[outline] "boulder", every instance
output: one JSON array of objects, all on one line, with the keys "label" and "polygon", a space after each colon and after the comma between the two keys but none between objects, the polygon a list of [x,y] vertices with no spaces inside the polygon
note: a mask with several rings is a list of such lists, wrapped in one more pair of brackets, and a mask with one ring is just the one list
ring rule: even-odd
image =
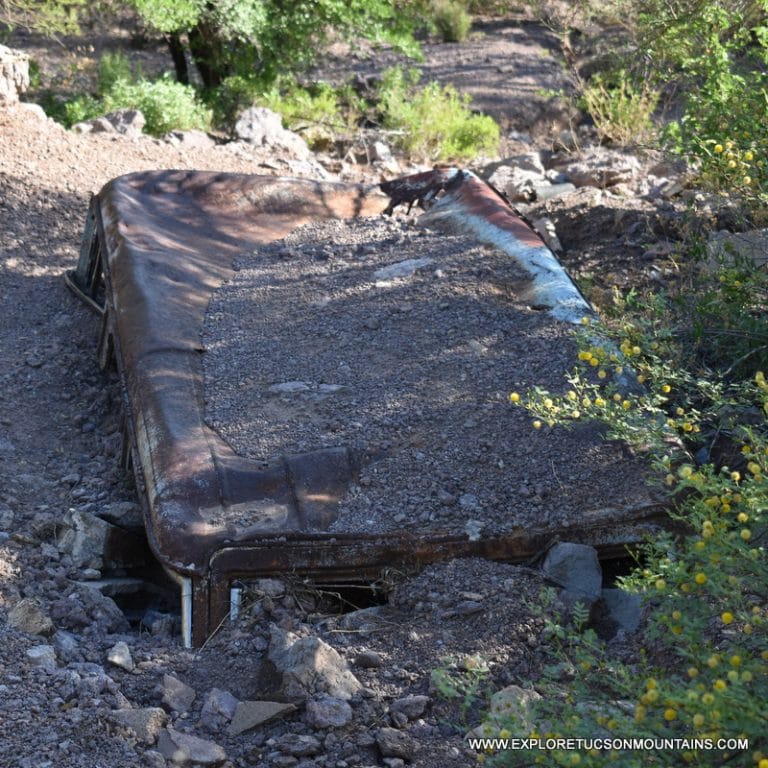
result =
[{"label": "boulder", "polygon": [[150,708],[116,710],[110,713],[110,719],[116,724],[132,731],[140,742],[147,745],[153,744],[156,740],[168,717],[164,710],[158,707],[148,707]]},{"label": "boulder", "polygon": [[282,119],[280,115],[264,107],[251,107],[243,112],[238,119],[235,126],[235,134],[238,139],[260,147],[269,147],[285,151],[299,159],[308,159],[311,153],[307,144],[299,135],[284,128],[282,124]]},{"label": "boulder", "polygon": [[602,571],[597,555],[597,551],[591,546],[567,542],[559,542],[547,552],[542,568],[543,573],[561,587],[565,595],[566,600],[582,600],[590,605],[600,597],[602,582]]},{"label": "boulder", "polygon": [[287,697],[305,699],[316,693],[326,693],[334,697],[347,700],[361,691],[362,685],[350,671],[345,660],[339,655],[337,651],[318,637],[310,636],[299,639],[273,625],[271,629],[270,643],[268,657],[282,677],[282,691]]},{"label": "boulder", "polygon": [[25,53],[0,45],[0,107],[9,106],[15,104],[19,101],[19,95],[27,90],[30,84],[29,73],[29,57]]}]

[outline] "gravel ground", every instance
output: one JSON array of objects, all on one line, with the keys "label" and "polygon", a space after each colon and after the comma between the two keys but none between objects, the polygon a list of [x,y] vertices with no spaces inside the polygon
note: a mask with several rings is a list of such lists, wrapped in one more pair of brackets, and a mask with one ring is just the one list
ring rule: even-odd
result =
[{"label": "gravel ground", "polygon": [[366,462],[359,478],[342,500],[332,531],[376,533],[404,528],[439,534],[463,535],[469,524],[494,535],[525,527],[564,526],[584,521],[585,514],[607,507],[622,508],[647,502],[646,467],[615,443],[604,442],[593,427],[558,432],[556,441],[531,429],[529,417],[509,405],[507,393],[536,385],[562,390],[563,374],[577,357],[573,329],[516,298],[527,278],[502,251],[467,238],[433,232],[408,221],[383,217],[355,222],[333,222],[304,226],[284,240],[239,260],[236,278],[220,288],[211,303],[204,332],[207,412],[209,422],[242,456],[268,461],[282,455],[338,446],[349,447]]}]

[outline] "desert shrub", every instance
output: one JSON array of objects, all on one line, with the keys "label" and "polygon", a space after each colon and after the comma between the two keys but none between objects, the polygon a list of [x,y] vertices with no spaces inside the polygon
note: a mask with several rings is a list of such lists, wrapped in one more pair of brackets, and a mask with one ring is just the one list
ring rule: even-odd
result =
[{"label": "desert shrub", "polygon": [[118,80],[103,98],[104,111],[108,112],[121,108],[131,108],[141,110],[146,120],[145,130],[152,135],[159,136],[171,130],[207,129],[211,122],[211,112],[199,100],[193,87],[181,84],[167,77],[155,81],[141,80],[135,83]]},{"label": "desert shrub", "polygon": [[[768,506],[768,382],[764,373],[768,358],[768,333],[754,319],[765,315],[768,277],[752,263],[734,264],[730,261],[686,284],[685,295],[620,300],[616,321],[608,321],[602,330],[586,323],[576,364],[563,395],[535,388],[523,395],[512,393],[509,400],[531,411],[534,429],[562,429],[588,418],[604,423],[608,431],[646,454],[675,502],[671,517],[686,535],[660,534],[641,551],[639,567],[621,586],[640,594],[650,610],[638,644],[643,650],[631,660],[616,659],[587,623],[587,615],[575,613],[575,622],[566,621],[550,602],[545,610],[553,659],[536,687],[546,695],[531,716],[534,722],[553,724],[548,732],[535,735],[577,738],[687,738],[690,743],[670,752],[585,749],[496,753],[490,761],[492,765],[516,764],[513,760],[556,765],[614,765],[631,768],[649,765],[768,765],[768,742],[764,702],[768,693],[768,564],[765,547]],[[488,726],[491,735],[531,736],[519,722],[503,717]],[[631,366],[641,386],[629,392],[614,375],[626,375]],[[713,310],[712,285],[720,286],[717,310]],[[724,354],[727,339],[742,345]],[[711,740],[712,749],[695,744],[692,739]],[[563,669],[568,670],[567,691],[563,686]]]},{"label": "desert shrub", "polygon": [[273,87],[258,98],[258,103],[282,115],[285,127],[301,133],[312,148],[324,147],[331,142],[335,134],[352,130],[360,119],[365,105],[350,88],[335,88],[325,83],[316,83],[309,86],[301,86],[293,81],[279,87]]},{"label": "desert shrub", "polygon": [[378,94],[380,109],[385,127],[396,132],[397,143],[412,156],[421,160],[442,161],[472,158],[481,155],[495,155],[498,151],[500,132],[498,124],[489,116],[473,114],[469,107],[469,97],[461,96],[452,86],[441,86],[435,82],[418,87],[419,75],[414,69],[406,73],[400,68],[391,68],[383,74]]},{"label": "desert shrub", "polygon": [[599,75],[595,76],[584,86],[582,94],[582,104],[594,122],[601,140],[624,147],[647,139],[652,133],[652,116],[659,97],[658,92],[646,83],[639,86],[633,85],[625,71],[619,71],[610,79]]},{"label": "desert shrub", "polygon": [[431,15],[435,29],[444,42],[461,42],[466,38],[472,25],[472,21],[463,0],[434,0]]}]

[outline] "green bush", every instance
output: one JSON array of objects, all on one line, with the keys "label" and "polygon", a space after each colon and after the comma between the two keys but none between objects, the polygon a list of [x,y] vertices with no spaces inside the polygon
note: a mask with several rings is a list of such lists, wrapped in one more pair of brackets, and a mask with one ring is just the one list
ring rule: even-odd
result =
[{"label": "green bush", "polygon": [[466,38],[472,25],[472,21],[463,0],[434,0],[431,15],[436,30],[444,42],[461,42]]},{"label": "green bush", "polygon": [[469,97],[459,95],[455,88],[433,82],[423,87],[416,87],[420,76],[414,69],[407,74],[400,68],[392,68],[384,72],[379,89],[379,109],[383,117],[383,126],[396,132],[398,144],[414,158],[427,161],[444,161],[474,158],[479,155],[494,155],[498,152],[500,133],[499,125],[489,116],[473,114],[469,108]]},{"label": "green bush", "polygon": [[211,111],[200,102],[193,87],[183,85],[167,77],[154,81],[141,80],[134,83],[118,80],[103,99],[104,110],[108,112],[123,108],[131,108],[141,110],[146,120],[145,131],[158,137],[171,130],[209,129],[211,121]]},{"label": "green bush", "polygon": [[599,75],[593,77],[583,89],[582,96],[582,104],[594,122],[600,139],[622,147],[639,142],[649,137],[652,133],[651,118],[660,94],[646,83],[636,87],[630,81],[626,71],[620,71],[612,78],[608,79]]},{"label": "green bush", "polygon": [[[670,752],[577,750],[531,751],[494,754],[490,764],[605,765],[639,768],[650,765],[768,766],[768,732],[765,705],[768,694],[768,564],[764,545],[768,520],[768,383],[763,371],[768,359],[768,333],[753,320],[765,316],[768,276],[752,264],[727,264],[686,284],[681,296],[621,301],[619,317],[604,332],[587,323],[575,368],[562,395],[535,388],[523,396],[513,392],[509,400],[530,410],[534,428],[564,428],[589,418],[604,423],[610,437],[622,438],[647,455],[676,503],[670,516],[687,535],[660,534],[641,551],[638,568],[621,586],[642,596],[649,611],[636,656],[619,660],[587,625],[587,614],[576,611],[570,624],[549,601],[541,610],[547,620],[552,660],[536,686],[545,696],[531,715],[532,721],[550,728],[535,735],[593,739],[617,737],[703,739],[737,738],[748,740],[749,747],[703,749],[694,744]],[[488,724],[489,735],[530,736],[521,723],[505,717]],[[631,393],[619,387],[612,375],[625,373],[630,365],[643,388]],[[723,344],[738,341],[726,357]],[[719,300],[712,294],[711,285],[719,285]]]}]

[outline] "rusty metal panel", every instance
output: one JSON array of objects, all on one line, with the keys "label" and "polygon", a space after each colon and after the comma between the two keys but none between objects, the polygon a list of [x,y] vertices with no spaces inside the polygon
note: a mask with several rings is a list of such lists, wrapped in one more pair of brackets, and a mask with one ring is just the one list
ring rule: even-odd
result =
[{"label": "rusty metal panel", "polygon": [[[170,573],[193,583],[189,591],[190,637],[199,646],[228,612],[228,584],[232,579],[291,570],[314,577],[362,579],[398,562],[426,563],[471,553],[516,562],[527,561],[556,537],[593,544],[606,555],[616,555],[663,521],[664,509],[658,504],[607,512],[570,530],[514,530],[496,538],[418,534],[350,534],[325,532],[334,518],[334,509],[357,470],[355,457],[345,448],[329,448],[290,457],[268,466],[238,456],[222,438],[205,424],[200,335],[211,294],[232,274],[235,254],[282,237],[309,220],[379,214],[402,202],[429,204],[432,219],[490,241],[519,261],[533,277],[532,289],[557,318],[569,320],[592,311],[552,254],[496,193],[471,174],[451,168],[408,177],[377,187],[244,175],[175,171],[144,172],[121,177],[107,184],[93,201],[79,266],[68,277],[69,285],[93,304],[103,295],[100,357],[104,363],[113,355],[120,377],[126,419],[124,461],[132,467],[143,504],[148,540],[155,556]],[[96,284],[94,273],[103,270],[103,287]]]}]

